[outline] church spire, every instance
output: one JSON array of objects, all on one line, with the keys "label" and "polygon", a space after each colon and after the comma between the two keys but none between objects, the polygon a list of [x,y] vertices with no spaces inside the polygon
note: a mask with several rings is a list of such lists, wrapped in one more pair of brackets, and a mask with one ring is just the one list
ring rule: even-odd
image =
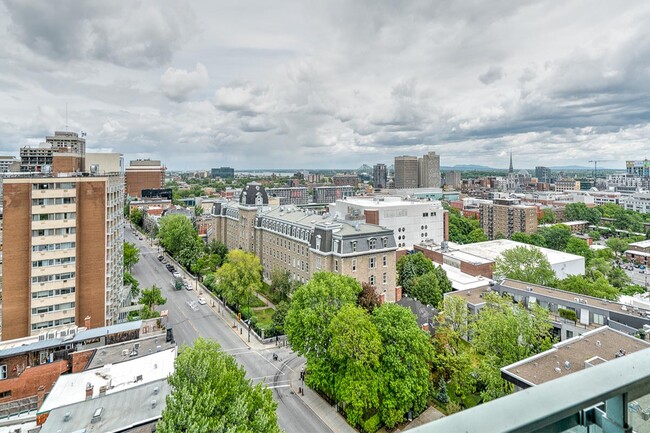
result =
[{"label": "church spire", "polygon": [[514,173],[512,158],[512,150],[510,153],[510,158],[509,171],[508,171],[510,174]]}]

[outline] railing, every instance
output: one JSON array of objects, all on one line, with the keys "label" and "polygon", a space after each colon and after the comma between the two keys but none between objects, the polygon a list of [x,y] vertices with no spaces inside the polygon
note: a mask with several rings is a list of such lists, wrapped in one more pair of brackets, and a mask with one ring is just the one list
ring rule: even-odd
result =
[{"label": "railing", "polygon": [[475,433],[600,431],[604,432],[629,433],[636,431],[646,431],[650,426],[650,349],[645,349],[603,364],[570,374],[464,411],[410,430],[414,433],[455,432]]}]

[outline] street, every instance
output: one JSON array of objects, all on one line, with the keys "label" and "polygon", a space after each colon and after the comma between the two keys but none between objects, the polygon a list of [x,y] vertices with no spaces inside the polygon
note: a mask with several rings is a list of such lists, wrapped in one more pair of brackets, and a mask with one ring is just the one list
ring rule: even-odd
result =
[{"label": "street", "polygon": [[[135,243],[140,250],[140,259],[133,269],[132,274],[140,283],[140,288],[148,288],[155,284],[161,288],[163,296],[167,298],[166,304],[158,309],[168,311],[168,326],[173,329],[174,337],[179,346],[192,345],[195,340],[200,337],[216,340],[225,352],[235,357],[239,364],[243,366],[253,384],[263,382],[272,390],[273,396],[278,404],[277,413],[280,427],[287,433],[310,432],[329,432],[333,431],[292,391],[289,378],[301,369],[304,363],[304,359],[296,355],[287,348],[276,348],[274,344],[265,349],[255,350],[247,345],[232,327],[233,321],[226,316],[218,317],[217,307],[211,307],[213,299],[204,294],[208,301],[207,305],[200,305],[196,303],[199,293],[195,290],[172,290],[172,275],[157,258],[158,254],[156,245],[152,247],[148,238],[144,237],[140,240],[134,236],[127,224],[125,231],[125,241]],[[273,353],[278,354],[278,360],[273,360]],[[196,289],[196,283],[191,279],[192,287]],[[247,337],[245,328],[242,337]]]}]

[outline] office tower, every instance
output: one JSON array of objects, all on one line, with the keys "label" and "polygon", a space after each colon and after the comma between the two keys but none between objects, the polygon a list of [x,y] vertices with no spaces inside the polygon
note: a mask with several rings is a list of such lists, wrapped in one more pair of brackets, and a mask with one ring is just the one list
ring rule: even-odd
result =
[{"label": "office tower", "polygon": [[418,158],[413,156],[399,156],[394,158],[395,172],[394,185],[395,189],[418,188],[418,175],[419,169]]},{"label": "office tower", "polygon": [[125,192],[128,196],[133,197],[142,198],[142,189],[160,189],[164,187],[166,166],[162,165],[160,160],[139,159],[130,162],[129,166],[125,169]]},{"label": "office tower", "polygon": [[214,178],[222,178],[220,179],[234,178],[234,172],[235,172],[234,168],[230,167],[222,167],[218,168],[212,168],[211,171],[211,177]]},{"label": "office tower", "polygon": [[[96,167],[95,172],[71,173],[54,171],[50,174],[9,178],[4,179],[3,259],[2,340],[19,338],[73,326],[84,326],[87,321],[93,328],[113,324],[125,319],[126,314],[119,310],[128,303],[130,294],[123,284],[123,231],[124,181],[121,173],[102,173],[101,167]],[[67,156],[54,154],[52,167],[67,166]]]},{"label": "office tower", "polygon": [[535,166],[535,177],[537,178],[538,182],[550,183],[551,181],[551,169],[548,167],[541,166],[537,166],[536,168]]},{"label": "office tower", "polygon": [[378,189],[382,189],[387,187],[388,180],[387,182],[388,177],[387,168],[385,164],[379,164],[374,165],[373,170],[373,184],[374,188]]},{"label": "office tower", "polygon": [[440,169],[440,156],[433,152],[429,152],[419,159],[419,187],[424,188],[440,188],[441,184]]}]

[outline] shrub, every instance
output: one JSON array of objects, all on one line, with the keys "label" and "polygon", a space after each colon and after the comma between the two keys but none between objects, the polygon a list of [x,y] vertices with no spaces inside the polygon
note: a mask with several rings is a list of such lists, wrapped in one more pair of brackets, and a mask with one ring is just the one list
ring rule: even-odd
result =
[{"label": "shrub", "polygon": [[568,320],[576,321],[577,320],[577,316],[575,311],[567,309],[559,309],[558,312],[560,316],[560,317],[564,318]]},{"label": "shrub", "polygon": [[374,433],[380,428],[381,424],[381,422],[379,414],[378,413],[374,415],[373,415],[363,422],[362,428],[365,433]]}]

